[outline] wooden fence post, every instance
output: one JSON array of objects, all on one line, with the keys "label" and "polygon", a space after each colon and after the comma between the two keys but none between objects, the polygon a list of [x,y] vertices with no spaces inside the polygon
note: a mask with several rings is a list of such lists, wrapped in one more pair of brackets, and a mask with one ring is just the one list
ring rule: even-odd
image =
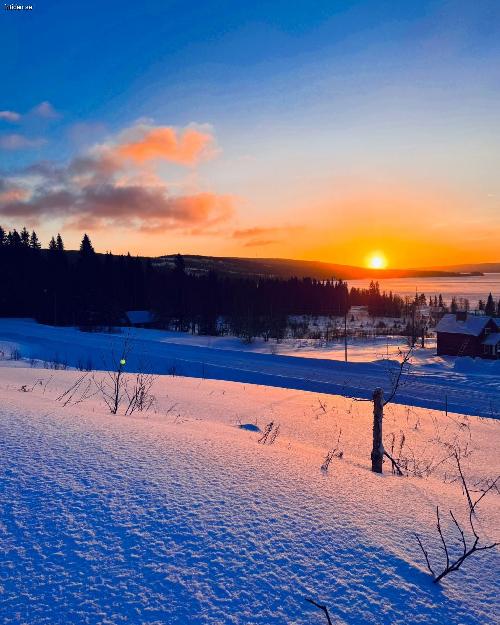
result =
[{"label": "wooden fence post", "polygon": [[376,388],[373,393],[373,399],[374,409],[373,413],[374,417],[373,424],[373,445],[371,455],[372,467],[372,471],[378,473],[383,473],[382,469],[384,452],[382,437],[382,425],[383,421],[384,395],[382,388]]}]

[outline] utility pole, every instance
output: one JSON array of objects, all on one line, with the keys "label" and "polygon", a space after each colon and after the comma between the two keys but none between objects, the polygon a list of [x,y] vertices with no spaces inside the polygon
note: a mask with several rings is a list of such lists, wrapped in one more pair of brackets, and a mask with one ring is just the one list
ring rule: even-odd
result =
[{"label": "utility pole", "polygon": [[344,342],[345,362],[349,361],[348,360],[347,343],[347,323],[348,307],[349,309],[348,302],[348,288],[346,283],[345,288],[345,300],[344,323]]}]

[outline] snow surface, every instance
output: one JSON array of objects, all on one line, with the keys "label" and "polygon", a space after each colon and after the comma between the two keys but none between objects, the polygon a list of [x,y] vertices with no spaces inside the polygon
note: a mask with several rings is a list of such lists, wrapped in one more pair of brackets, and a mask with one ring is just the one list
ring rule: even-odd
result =
[{"label": "snow surface", "polygon": [[[432,478],[397,478],[388,472],[379,476],[370,472],[371,404],[342,397],[230,382],[162,376],[154,387],[158,403],[157,412],[128,417],[106,413],[98,397],[64,406],[57,398],[82,374],[78,372],[35,370],[10,362],[0,368],[0,549],[3,557],[0,578],[0,621],[6,625],[102,624],[211,625],[229,624],[308,625],[324,623],[323,615],[305,601],[307,596],[328,604],[335,624],[403,625],[407,623],[489,625],[499,622],[498,551],[489,551],[468,562],[439,587],[430,582],[412,532],[417,531],[435,559],[440,557],[434,530],[435,505],[453,509],[462,520],[466,503],[457,483],[442,483],[451,466],[444,464]],[[463,466],[472,482],[499,473],[498,421],[393,405],[386,407],[385,433],[404,431],[419,456],[438,457],[442,449],[435,439],[469,441],[474,450]],[[494,493],[480,504],[480,532],[490,539],[498,538],[499,496]],[[260,434],[237,426],[254,423],[262,430],[272,420],[281,427],[275,445],[258,445]],[[319,470],[327,450],[336,444],[340,428],[343,460],[334,459],[327,474]]]},{"label": "snow surface", "polygon": [[[399,366],[396,353],[397,347],[387,341],[378,344],[379,358],[371,362],[344,362],[330,359],[320,350],[322,357],[310,358],[313,347],[309,342],[307,357],[258,352],[234,338],[195,337],[156,330],[132,329],[126,334],[85,333],[73,328],[60,328],[40,325],[30,320],[12,319],[0,319],[0,352],[8,359],[13,350],[18,350],[23,358],[35,360],[35,366],[43,366],[44,361],[55,361],[64,366],[91,366],[95,369],[107,369],[110,365],[110,354],[119,352],[126,336],[132,340],[133,350],[127,360],[128,371],[145,368],[157,374],[174,373],[185,376],[226,380],[344,395],[361,398],[370,398],[374,388],[381,386],[389,393]],[[404,378],[395,400],[402,404],[425,407],[487,417],[498,417],[500,413],[500,361],[486,361],[479,359],[437,357],[432,349],[416,349],[410,375]],[[354,344],[365,357],[374,347],[373,342]],[[387,346],[388,359],[382,357]]]}]

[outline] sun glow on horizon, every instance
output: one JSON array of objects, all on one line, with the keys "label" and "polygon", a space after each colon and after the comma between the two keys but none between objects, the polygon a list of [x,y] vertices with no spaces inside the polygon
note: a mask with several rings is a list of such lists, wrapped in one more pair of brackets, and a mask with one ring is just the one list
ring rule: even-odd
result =
[{"label": "sun glow on horizon", "polygon": [[368,258],[367,264],[369,268],[376,269],[383,269],[387,267],[387,260],[385,256],[379,252],[373,252]]}]

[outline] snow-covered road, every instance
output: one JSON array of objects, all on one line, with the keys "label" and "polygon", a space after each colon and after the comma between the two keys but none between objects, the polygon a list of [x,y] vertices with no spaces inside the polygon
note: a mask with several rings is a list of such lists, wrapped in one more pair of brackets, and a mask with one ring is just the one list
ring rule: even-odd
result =
[{"label": "snow-covered road", "polygon": [[[398,364],[390,361],[344,363],[337,361],[260,353],[248,350],[241,344],[240,349],[220,349],[183,343],[181,335],[176,343],[172,341],[172,333],[148,330],[132,330],[133,350],[128,358],[127,369],[132,371],[145,366],[152,372],[161,374],[170,373],[185,376],[226,380],[312,391],[369,399],[374,388],[381,386],[389,393]],[[480,376],[473,370],[458,370],[438,365],[414,365],[409,375],[405,375],[395,399],[397,403],[424,407],[486,417],[498,417],[500,413],[500,373],[496,363],[485,363]],[[124,339],[123,335],[84,333],[72,328],[57,328],[39,325],[31,321],[2,319],[0,323],[0,342],[19,346],[22,356],[42,360],[60,360],[72,366],[90,361],[95,369],[110,368],[110,355],[113,350],[117,354]]]}]

